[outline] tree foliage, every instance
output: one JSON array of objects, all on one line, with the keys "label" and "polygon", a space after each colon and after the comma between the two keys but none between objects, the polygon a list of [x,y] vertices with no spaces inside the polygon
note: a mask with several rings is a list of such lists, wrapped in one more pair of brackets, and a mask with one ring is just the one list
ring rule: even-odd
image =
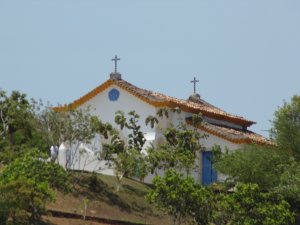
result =
[{"label": "tree foliage", "polygon": [[300,96],[294,96],[290,103],[285,102],[283,106],[276,111],[273,122],[273,127],[271,130],[271,136],[274,142],[274,146],[263,146],[257,145],[247,146],[234,152],[222,154],[218,161],[214,165],[219,172],[228,175],[228,178],[236,182],[253,183],[258,184],[260,188],[266,191],[275,191],[283,195],[288,202],[296,209],[300,206],[300,163],[299,159],[300,141],[300,124],[299,120],[300,116]]},{"label": "tree foliage", "polygon": [[1,224],[6,224],[6,223],[10,217],[13,221],[13,223],[18,225],[25,224],[38,224],[40,217],[45,211],[45,204],[50,202],[54,200],[54,192],[50,188],[47,182],[44,182],[36,184],[33,180],[23,179],[19,179],[14,181],[0,185],[0,220]]},{"label": "tree foliage", "polygon": [[17,158],[10,164],[4,167],[3,171],[1,171],[0,176],[0,183],[5,184],[3,183],[8,183],[12,181],[16,181],[20,179],[28,179],[33,181],[37,184],[40,183],[47,182],[51,188],[58,188],[63,191],[68,191],[69,189],[68,176],[66,172],[62,167],[57,164],[47,161],[48,155],[42,152],[37,149],[30,149],[23,155]]},{"label": "tree foliage", "polygon": [[60,143],[67,142],[70,144],[83,142],[84,143],[88,143],[95,135],[95,124],[97,121],[97,117],[92,116],[89,112],[89,108],[85,109],[69,109],[65,111],[55,111],[49,106],[44,107],[42,106],[41,110],[36,110],[35,112],[37,120],[37,126],[38,130],[43,136],[47,142],[48,146],[55,145],[59,145]]},{"label": "tree foliage", "polygon": [[271,147],[265,146],[252,145],[248,145],[243,148],[232,152],[227,152],[221,155],[221,158],[214,163],[214,167],[220,172],[229,176],[227,179],[244,183],[254,183],[259,185],[262,189],[267,190],[271,189],[279,183],[279,177],[283,172],[287,163],[288,157]]},{"label": "tree foliage", "polygon": [[0,163],[7,163],[11,161],[16,157],[21,154],[27,149],[32,147],[36,147],[42,150],[46,150],[47,146],[45,141],[42,136],[37,130],[35,124],[36,124],[36,120],[34,112],[34,103],[30,102],[26,97],[26,95],[16,91],[13,91],[9,97],[5,92],[0,90]]},{"label": "tree foliage", "polygon": [[118,182],[117,189],[119,191],[123,177],[139,177],[141,181],[146,176],[147,172],[147,168],[145,165],[144,156],[141,152],[146,140],[139,124],[139,115],[134,111],[130,111],[128,114],[129,118],[126,118],[124,112],[118,111],[115,115],[115,123],[119,126],[120,130],[126,129],[128,136],[122,139],[118,130],[113,128],[110,124],[104,124],[100,121],[98,121],[98,132],[111,142],[103,144],[102,158],[108,160],[108,164],[114,168],[116,177]]},{"label": "tree foliage", "polygon": [[168,170],[163,177],[156,176],[153,180],[154,188],[147,196],[148,201],[155,204],[160,208],[164,210],[171,215],[173,220],[173,224],[181,224],[182,221],[190,219],[190,223],[195,222],[198,224],[202,224],[204,225],[209,223],[212,211],[212,206],[211,202],[212,198],[212,192],[207,189],[199,184],[195,183],[193,178],[188,176],[186,177],[179,173],[174,170]]},{"label": "tree foliage", "polygon": [[128,113],[129,119],[126,118],[124,112],[120,111],[117,111],[115,115],[115,122],[120,128],[122,131],[125,127],[129,132],[127,142],[127,146],[132,149],[133,147],[137,150],[141,151],[146,141],[143,132],[141,131],[141,127],[139,124],[139,120],[140,116],[134,111],[131,111]]},{"label": "tree foliage", "polygon": [[69,191],[69,185],[67,173],[63,168],[58,165],[51,162],[47,162],[46,159],[48,158],[47,154],[41,152],[36,149],[27,150],[21,157],[17,158],[3,169],[0,174],[0,206],[6,205],[3,214],[6,218],[11,217],[16,222],[21,223],[20,221],[25,222],[29,220],[36,224],[42,214],[45,210],[46,203],[53,201],[55,196],[53,190],[55,188],[59,189],[65,192]]},{"label": "tree foliage", "polygon": [[[202,147],[200,140],[206,136],[199,133],[196,129],[189,128],[185,123],[180,123],[177,127],[172,126],[167,128],[163,131],[163,134],[166,142],[157,146],[153,146],[148,149],[148,154],[147,159],[151,173],[152,172],[153,174],[156,169],[165,169],[175,168],[181,170],[186,170],[188,171],[195,166],[195,160],[201,151]],[[194,115],[191,119],[192,123],[196,125],[201,123],[202,119],[201,115]],[[158,111],[158,117],[170,115],[164,110],[162,111]]]},{"label": "tree foliage", "polygon": [[287,201],[291,204],[294,209],[299,208],[300,204],[300,163],[294,160],[291,160],[284,168],[284,169],[283,173],[278,177],[279,181],[278,185],[274,186],[274,190],[284,196]]},{"label": "tree foliage", "polygon": [[153,181],[154,188],[147,196],[148,201],[155,204],[159,208],[164,210],[172,217],[174,225],[184,222],[190,224],[207,225],[209,224],[220,225],[288,225],[294,223],[294,215],[291,210],[289,203],[285,201],[281,195],[276,192],[265,192],[259,188],[257,184],[245,184],[239,183],[235,188],[232,193],[223,192],[219,193],[214,192],[208,187],[204,187],[197,183],[195,183],[193,178],[189,176],[185,177],[181,174],[172,170],[168,170],[163,177],[156,176]]},{"label": "tree foliage", "polygon": [[291,99],[290,103],[284,101],[284,105],[277,110],[274,114],[274,118],[272,122],[273,126],[271,130],[271,138],[275,140],[278,145],[287,153],[288,153],[294,157],[300,162],[300,96],[295,95]]},{"label": "tree foliage", "polygon": [[31,110],[31,106],[29,102],[26,98],[26,95],[15,91],[12,92],[11,96],[7,96],[5,92],[1,91],[0,94],[0,117],[1,121],[0,132],[1,136],[8,137],[8,142],[14,146],[22,142],[18,138],[16,141],[16,136],[17,136],[16,132],[19,131],[18,135],[23,137],[19,137],[20,139],[22,138],[26,139],[30,138],[31,134],[30,128],[32,127],[30,123],[30,117],[32,117]]},{"label": "tree foliage", "polygon": [[290,209],[290,205],[279,195],[274,192],[264,192],[260,189],[258,185],[254,184],[243,184],[241,183],[236,186],[236,190],[230,195],[226,194],[222,194],[216,195],[215,202],[215,206],[212,218],[213,224],[218,225],[285,225],[294,224],[294,215]]}]

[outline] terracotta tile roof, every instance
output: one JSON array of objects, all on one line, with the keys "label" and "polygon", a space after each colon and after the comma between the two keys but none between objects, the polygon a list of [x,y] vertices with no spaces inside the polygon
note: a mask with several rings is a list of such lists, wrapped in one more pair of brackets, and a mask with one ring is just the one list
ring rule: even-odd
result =
[{"label": "terracotta tile roof", "polygon": [[[202,124],[197,126],[199,129],[216,136],[236,144],[247,144],[256,143],[266,145],[274,145],[274,143],[269,140],[261,135],[258,134],[248,130],[240,130],[222,126],[206,123],[205,122]],[[191,120],[187,119],[187,123],[191,125],[192,125]]]},{"label": "terracotta tile roof", "polygon": [[80,98],[69,105],[62,106],[54,108],[54,110],[61,111],[66,110],[70,107],[71,108],[75,108],[83,104],[92,98],[112,85],[116,85],[137,97],[138,98],[156,107],[168,107],[173,108],[178,107],[182,110],[187,112],[196,113],[201,113],[206,116],[211,117],[216,119],[228,121],[239,125],[247,127],[255,123],[242,117],[230,114],[212,105],[201,99],[198,101],[183,100],[172,97],[159,93],[139,88],[131,84],[126,81],[121,79],[119,80],[110,79],[105,82],[90,92]]}]

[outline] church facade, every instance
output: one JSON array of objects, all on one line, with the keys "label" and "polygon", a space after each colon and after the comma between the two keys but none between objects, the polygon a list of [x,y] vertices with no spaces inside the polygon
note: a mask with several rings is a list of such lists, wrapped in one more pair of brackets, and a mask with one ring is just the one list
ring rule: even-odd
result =
[{"label": "church facade", "polygon": [[[172,124],[176,126],[182,121],[186,123],[190,126],[188,118],[191,118],[193,114],[201,113],[203,117],[203,123],[196,128],[199,132],[208,136],[200,141],[205,148],[199,162],[199,169],[193,173],[195,180],[203,184],[208,184],[222,179],[221,175],[215,172],[209,159],[212,153],[210,151],[214,145],[219,145],[222,150],[228,149],[233,150],[241,147],[242,145],[251,143],[266,144],[271,144],[268,140],[260,135],[250,131],[249,127],[255,123],[242,117],[230,114],[218,108],[203,100],[199,95],[195,93],[186,100],[179,99],[162,94],[140,88],[122,79],[121,74],[115,72],[111,74],[109,79],[85,95],[66,106],[56,107],[55,111],[62,111],[67,109],[67,107],[83,109],[89,107],[91,114],[99,117],[102,122],[107,122],[114,124],[115,113],[120,110],[126,114],[134,109],[140,116],[140,126],[145,135],[146,141],[145,148],[152,143],[155,145],[163,142],[162,128],[166,128]],[[101,152],[101,137],[93,142],[93,146],[97,146],[100,148],[95,150],[91,145],[82,144],[81,148],[86,151],[79,151],[82,153],[70,154],[71,148],[61,144],[59,154],[59,163],[64,166],[69,157],[73,157],[72,161],[74,162],[70,169],[92,171],[114,176],[113,168],[108,167],[105,161],[98,158],[96,153]],[[162,108],[173,109],[178,107],[181,111],[180,115],[170,110],[168,119],[164,120],[159,120],[159,124],[152,128],[145,125],[145,119],[150,115],[156,115],[157,111]],[[145,182],[151,182],[153,174],[146,177]]]}]

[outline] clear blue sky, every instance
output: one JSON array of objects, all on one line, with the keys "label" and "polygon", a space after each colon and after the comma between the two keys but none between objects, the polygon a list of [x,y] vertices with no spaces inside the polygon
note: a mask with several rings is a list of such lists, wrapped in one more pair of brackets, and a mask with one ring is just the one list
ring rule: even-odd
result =
[{"label": "clear blue sky", "polygon": [[205,100],[233,114],[241,115],[258,123],[252,127],[252,130],[267,136],[271,118],[276,108],[295,94],[300,94],[300,0],[142,0],[0,0],[0,88],[9,92],[16,90],[26,93],[31,97],[40,98],[53,104],[70,102],[86,93],[106,80],[113,69],[112,57],[116,54],[121,57],[119,69],[124,79],[140,87],[160,92],[171,96],[186,99],[193,90],[190,80],[195,76],[200,80],[197,90]]}]

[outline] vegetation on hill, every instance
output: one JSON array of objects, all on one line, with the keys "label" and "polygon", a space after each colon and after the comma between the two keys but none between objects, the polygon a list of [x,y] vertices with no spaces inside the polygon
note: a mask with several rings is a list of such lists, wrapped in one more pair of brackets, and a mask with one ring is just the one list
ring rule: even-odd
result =
[{"label": "vegetation on hill", "polygon": [[[213,161],[218,171],[228,174],[228,182],[219,185],[221,191],[217,191],[211,186],[203,186],[195,183],[194,179],[188,176],[194,168],[194,163],[202,149],[201,136],[196,129],[190,129],[182,123],[176,127],[172,126],[162,131],[166,142],[150,149],[147,157],[141,151],[145,143],[145,139],[139,125],[139,115],[133,111],[129,112],[128,119],[123,112],[116,112],[115,122],[121,129],[127,129],[128,136],[124,140],[112,125],[102,122],[97,118],[82,110],[72,110],[61,112],[56,112],[35,102],[29,102],[24,94],[15,91],[9,97],[1,90],[0,97],[0,223],[18,225],[41,224],[41,216],[49,209],[58,210],[82,215],[83,221],[88,215],[151,224],[176,224],[219,225],[242,224],[284,225],[293,224],[294,215],[290,208],[290,204],[296,211],[300,202],[300,164],[299,159],[300,119],[300,97],[294,96],[291,103],[287,103],[276,111],[273,123],[272,135],[276,144],[272,146],[249,146],[231,153],[222,154],[216,146]],[[67,171],[49,159],[49,146],[65,142],[79,146],[77,141],[87,142],[97,134],[107,139],[102,157],[114,166],[116,177]],[[158,169],[165,169],[165,175],[154,179],[153,186],[148,186],[129,178],[134,176],[142,181],[146,174]],[[163,117],[168,118],[169,109],[160,109],[156,116],[149,116],[145,122],[153,127]],[[193,122],[202,123],[201,115],[193,115]],[[227,194],[230,187],[233,193]],[[180,113],[177,108],[172,111]]]},{"label": "vegetation on hill", "polygon": [[284,105],[277,110],[274,114],[274,118],[272,122],[272,127],[270,134],[274,142],[274,146],[261,146],[257,145],[247,146],[234,152],[222,154],[219,154],[220,157],[216,160],[215,167],[221,172],[228,175],[227,181],[235,183],[237,182],[252,183],[256,184],[266,192],[275,192],[283,196],[291,204],[293,211],[298,212],[300,208],[300,160],[299,156],[300,150],[300,96],[293,96],[290,102],[284,102]]},{"label": "vegetation on hill", "polygon": [[65,194],[59,191],[56,192],[56,201],[48,205],[48,209],[56,210],[90,216],[134,222],[145,224],[170,224],[170,218],[163,212],[155,208],[154,206],[147,202],[145,197],[152,187],[131,179],[124,178],[119,191],[117,191],[116,187],[118,183],[114,177],[98,174],[76,172],[72,172],[71,177],[71,182],[73,185],[72,192]]},{"label": "vegetation on hill", "polygon": [[148,195],[148,199],[159,207],[163,209],[171,215],[173,220],[173,225],[178,225],[182,223],[200,225],[219,225],[240,224],[263,225],[286,225],[293,224],[294,220],[294,215],[290,210],[290,206],[281,196],[274,192],[263,193],[257,185],[253,184],[238,184],[235,191],[231,194],[224,192],[216,193],[212,187],[204,187],[197,183],[195,183],[193,178],[188,176],[186,177],[173,170],[168,170],[164,177],[156,177],[153,182],[155,187]]}]

